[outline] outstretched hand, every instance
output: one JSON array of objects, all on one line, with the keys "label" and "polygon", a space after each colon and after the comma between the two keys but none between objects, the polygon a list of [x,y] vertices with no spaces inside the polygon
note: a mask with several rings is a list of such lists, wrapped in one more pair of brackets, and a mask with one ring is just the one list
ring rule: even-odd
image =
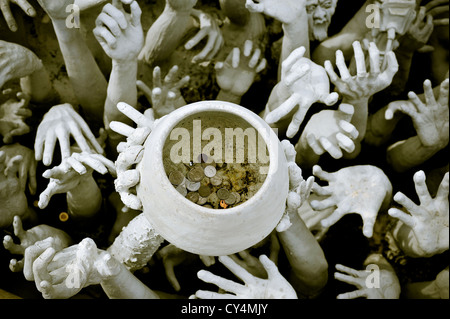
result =
[{"label": "outstretched hand", "polygon": [[409,100],[399,104],[393,104],[389,106],[386,112],[386,119],[392,119],[395,112],[399,111],[410,116],[412,120],[418,136],[423,146],[437,149],[441,149],[448,145],[449,139],[449,80],[448,78],[441,83],[439,97],[434,96],[432,85],[430,80],[425,80],[424,85],[425,104],[420,100],[416,93],[410,92],[408,96]]},{"label": "outstretched hand", "polygon": [[[141,16],[142,12],[137,1],[131,0],[113,0],[112,4],[109,3],[104,6],[102,11],[96,21],[96,27],[93,32],[106,54],[115,61],[132,61],[136,60],[144,44],[144,35],[141,23]],[[130,5],[131,13],[127,13],[122,5]]]},{"label": "outstretched hand", "polygon": [[398,219],[406,225],[411,228],[421,252],[415,252],[422,257],[429,257],[443,252],[449,249],[449,172],[446,173],[439,187],[436,197],[432,198],[429,192],[425,181],[426,177],[423,171],[419,171],[414,176],[414,180],[416,191],[420,201],[420,205],[416,204],[402,193],[398,192],[394,197],[394,200],[405,208],[408,213],[396,208],[391,208],[388,212],[390,216]]},{"label": "outstretched hand", "polygon": [[264,70],[267,64],[267,60],[263,57],[260,49],[254,46],[252,41],[247,40],[242,51],[238,48],[234,48],[228,55],[225,61],[216,63],[215,67],[217,82],[220,88],[224,91],[235,96],[241,97],[247,92],[253,83],[257,74]]},{"label": "outstretched hand", "polygon": [[[339,159],[344,156],[344,152],[348,154],[354,152],[356,148],[355,141],[359,134],[356,128],[350,123],[354,113],[354,107],[349,104],[342,103],[337,110],[323,110],[313,115],[306,125],[296,146],[297,154],[299,154],[298,159],[306,158],[300,162],[306,162],[311,164],[311,160],[307,159],[310,148],[318,157],[327,152],[335,159]],[[317,164],[318,158],[316,159],[313,164]]]},{"label": "outstretched hand", "polygon": [[137,86],[144,94],[149,102],[151,102],[153,111],[156,118],[160,118],[181,107],[187,104],[181,94],[181,88],[188,84],[190,77],[186,76],[178,80],[178,75],[179,69],[176,65],[172,67],[164,78],[164,82],[162,79],[160,66],[155,67],[153,71],[153,89],[150,89],[143,81],[139,80],[136,82]]},{"label": "outstretched hand", "polygon": [[223,256],[219,257],[219,261],[244,282],[244,285],[232,281],[215,275],[208,271],[202,270],[198,271],[198,277],[205,282],[215,284],[220,288],[230,293],[223,294],[209,291],[198,290],[195,294],[196,297],[202,299],[223,299],[227,298],[242,299],[297,299],[296,292],[290,284],[280,273],[276,265],[265,255],[261,255],[259,259],[267,273],[269,279],[263,279],[255,277],[227,256]]},{"label": "outstretched hand", "polygon": [[82,180],[91,177],[94,170],[101,174],[106,174],[108,171],[114,175],[116,174],[114,163],[103,156],[99,154],[92,154],[83,152],[81,153],[74,153],[69,157],[63,160],[60,165],[51,169],[47,170],[43,173],[43,177],[50,179],[50,181],[47,187],[40,195],[38,205],[41,209],[45,208],[54,194],[67,193],[79,185]]},{"label": "outstretched hand", "polygon": [[386,67],[382,70],[380,52],[375,43],[370,43],[369,48],[370,71],[367,70],[365,56],[359,41],[353,42],[354,56],[356,63],[356,75],[351,75],[349,70],[345,62],[344,53],[340,50],[336,51],[336,64],[340,74],[340,78],[336,73],[330,61],[326,60],[324,65],[332,83],[336,86],[336,90],[343,96],[346,102],[350,103],[356,101],[367,101],[373,95],[385,89],[391,84],[393,79],[399,68],[395,53],[391,51],[387,53],[385,59],[387,60]]},{"label": "outstretched hand", "polygon": [[396,274],[394,270],[383,256],[379,254],[373,254],[368,257],[364,263],[367,266],[366,270],[356,270],[337,263],[336,268],[339,272],[335,272],[335,279],[355,286],[359,289],[348,293],[344,293],[337,296],[338,299],[353,299],[363,297],[370,299],[399,299],[401,287]]},{"label": "outstretched hand", "polygon": [[66,299],[75,295],[85,287],[94,284],[99,284],[103,280],[112,276],[118,273],[119,267],[118,263],[110,254],[105,251],[98,249],[95,243],[92,239],[88,238],[83,239],[79,244],[71,246],[59,251],[55,247],[54,239],[50,237],[44,240],[39,241],[25,250],[24,275],[27,280],[34,281],[39,292],[41,292],[45,299]]},{"label": "outstretched hand", "polygon": [[372,237],[374,225],[379,211],[388,200],[389,202],[392,195],[392,186],[388,178],[381,169],[371,165],[353,166],[344,168],[334,173],[329,173],[322,170],[321,167],[317,165],[313,167],[313,174],[322,180],[327,181],[330,185],[322,187],[317,184],[313,185],[313,192],[321,196],[329,196],[324,199],[311,201],[310,205],[314,209],[320,211],[332,207],[336,207],[333,213],[328,217],[321,221],[322,226],[326,228],[334,224],[346,214],[355,213],[361,215],[363,222],[363,234],[368,238]]},{"label": "outstretched hand", "polygon": [[196,46],[207,36],[207,41],[205,47],[192,59],[192,63],[212,60],[217,54],[224,44],[224,40],[221,31],[214,18],[209,14],[205,12],[199,10],[193,9],[191,14],[199,20],[199,30],[196,35],[187,42],[186,41],[185,48],[186,50],[190,50]]},{"label": "outstretched hand", "polygon": [[103,153],[103,149],[99,144],[89,127],[82,117],[73,109],[72,105],[66,103],[54,106],[46,113],[38,127],[34,146],[36,161],[42,160],[44,165],[49,166],[53,159],[53,155],[56,141],[59,141],[62,160],[71,156],[70,144],[70,136],[72,135],[75,141],[83,152],[90,152],[94,150],[99,153]]},{"label": "outstretched hand", "polygon": [[[72,240],[68,234],[61,230],[47,225],[42,224],[25,231],[23,228],[21,218],[18,216],[14,216],[13,225],[14,234],[20,241],[19,245],[15,243],[10,235],[6,235],[3,240],[3,245],[11,254],[20,255],[24,255],[26,248],[27,248],[33,245],[37,242],[52,237],[55,249],[60,250],[70,245]],[[11,271],[15,272],[22,271],[24,262],[24,259],[19,260],[11,258],[9,267]]]},{"label": "outstretched hand", "polygon": [[282,64],[282,73],[280,85],[282,86],[287,94],[283,103],[272,110],[265,117],[265,121],[269,124],[274,124],[294,112],[286,133],[287,137],[292,138],[298,131],[310,107],[316,102],[320,102],[330,106],[336,103],[338,99],[338,93],[330,93],[330,83],[326,72],[324,68],[316,64],[309,59],[304,57],[306,50],[303,46],[292,52],[286,60]]}]

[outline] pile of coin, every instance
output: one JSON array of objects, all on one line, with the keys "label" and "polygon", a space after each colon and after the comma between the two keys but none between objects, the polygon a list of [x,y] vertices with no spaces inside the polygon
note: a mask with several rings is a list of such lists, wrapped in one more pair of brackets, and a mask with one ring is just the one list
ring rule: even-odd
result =
[{"label": "pile of coin", "polygon": [[254,180],[246,171],[242,164],[225,164],[227,163],[216,164],[213,160],[208,158],[205,154],[200,154],[195,164],[192,160],[190,163],[181,163],[177,169],[173,169],[168,175],[169,180],[179,193],[189,200],[197,204],[208,208],[217,209],[221,209],[232,208],[248,199],[249,197],[251,187],[247,187],[248,180]]}]

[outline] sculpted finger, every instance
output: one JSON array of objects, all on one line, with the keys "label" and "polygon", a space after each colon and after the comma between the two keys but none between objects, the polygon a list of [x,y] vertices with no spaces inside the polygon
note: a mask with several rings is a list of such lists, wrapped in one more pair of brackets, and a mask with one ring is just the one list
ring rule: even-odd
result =
[{"label": "sculpted finger", "polygon": [[365,58],[361,45],[359,41],[355,41],[352,45],[353,45],[355,61],[356,61],[357,75],[359,77],[364,77],[367,75],[367,71],[365,62]]},{"label": "sculpted finger", "polygon": [[50,131],[48,131],[46,135],[45,141],[44,144],[43,163],[45,166],[49,166],[52,162],[53,158],[54,150],[56,143],[56,137],[54,132]]},{"label": "sculpted finger", "polygon": [[441,106],[448,107],[449,99],[449,78],[448,78],[442,82],[440,87],[440,91],[439,95],[438,102]]},{"label": "sculpted finger", "polygon": [[381,71],[380,57],[380,53],[379,50],[374,42],[371,42],[369,45],[369,49],[370,67],[370,72],[373,74],[379,74]]},{"label": "sculpted finger", "polygon": [[51,247],[48,247],[42,254],[37,257],[33,264],[33,270],[34,280],[39,291],[41,290],[40,282],[45,281],[51,282],[51,278],[48,272],[47,267],[53,257],[56,253],[55,249]]},{"label": "sculpted finger", "polygon": [[121,103],[118,103],[117,108],[124,114],[132,120],[139,126],[143,126],[150,127],[150,129],[153,125],[153,121],[152,121],[133,107],[123,102],[119,102]]},{"label": "sculpted finger", "polygon": [[198,278],[205,282],[213,284],[226,291],[231,292],[238,294],[240,294],[244,293],[244,288],[242,285],[227,279],[218,276],[211,273],[211,272],[203,270],[200,270],[197,274]]},{"label": "sculpted finger", "polygon": [[54,243],[54,238],[50,237],[44,240],[36,242],[34,245],[30,246],[25,249],[24,258],[24,268],[23,270],[24,276],[29,282],[34,280],[33,268],[33,264],[36,258],[42,254],[47,248],[51,247]]},{"label": "sculpted finger", "polygon": [[419,198],[421,205],[428,206],[430,206],[433,200],[428,190],[425,173],[421,170],[421,171],[416,172],[413,177],[413,178],[415,185],[416,192]]},{"label": "sculpted finger", "polygon": [[308,144],[317,156],[318,154],[319,156],[325,153],[325,150],[318,141],[314,134],[308,134],[306,138]]},{"label": "sculpted finger", "polygon": [[18,6],[22,8],[22,9],[27,15],[31,17],[35,17],[36,15],[36,11],[33,6],[31,6],[27,0],[15,0],[15,2]]},{"label": "sculpted finger", "polygon": [[341,79],[344,81],[346,81],[351,78],[351,76],[347,66],[345,62],[345,58],[342,51],[341,50],[337,50],[339,51],[336,51],[336,64],[340,73]]},{"label": "sculpted finger", "polygon": [[354,151],[356,147],[354,141],[352,140],[347,136],[341,133],[337,133],[336,138],[338,142],[340,148],[341,148],[347,152],[347,153],[351,153]]},{"label": "sculpted finger", "polygon": [[365,289],[363,290],[358,290],[351,292],[340,294],[337,297],[337,299],[354,299],[362,297],[367,297],[368,295],[366,290]]},{"label": "sculpted finger", "polygon": [[9,3],[7,0],[4,0],[0,1],[0,9],[2,12],[6,22],[10,30],[14,32],[17,31],[17,24],[15,19],[13,15],[12,14]]},{"label": "sculpted finger", "polygon": [[354,277],[361,277],[365,276],[365,271],[361,271],[345,266],[341,264],[336,264],[335,267],[339,272],[341,272],[345,273]]},{"label": "sculpted finger", "polygon": [[245,283],[249,284],[254,282],[255,278],[246,270],[240,266],[229,257],[227,256],[221,256],[218,258],[220,262],[239,278],[243,280]]},{"label": "sculpted finger", "polygon": [[396,208],[391,208],[388,210],[388,214],[392,217],[398,219],[404,223],[406,225],[412,228],[415,224],[414,220],[411,215],[409,215],[402,211]]},{"label": "sculpted finger", "polygon": [[298,96],[295,94],[293,94],[284,102],[277,108],[271,112],[266,116],[265,121],[269,124],[273,124],[277,122],[292,111],[298,104]]},{"label": "sculpted finger", "polygon": [[205,29],[200,29],[194,37],[192,38],[187,42],[186,41],[185,48],[187,50],[189,50],[193,48],[198,44],[208,35],[208,31]]},{"label": "sculpted finger", "polygon": [[436,199],[443,200],[445,200],[449,195],[449,172],[447,172],[444,176],[443,180],[442,180],[437,192],[436,197]]},{"label": "sculpted finger", "polygon": [[328,138],[324,137],[320,137],[319,141],[321,145],[334,159],[338,159],[342,158],[343,154],[340,148],[335,145],[331,142],[330,142]]},{"label": "sculpted finger", "polygon": [[401,192],[397,192],[399,193],[396,193],[393,199],[398,203],[404,207],[408,212],[412,214],[412,213],[417,211],[418,210],[418,206],[410,199],[402,193]]},{"label": "sculpted finger", "polygon": [[334,175],[331,173],[325,172],[319,165],[315,165],[313,168],[313,175],[321,179],[322,180],[327,181],[329,182],[334,180]]}]

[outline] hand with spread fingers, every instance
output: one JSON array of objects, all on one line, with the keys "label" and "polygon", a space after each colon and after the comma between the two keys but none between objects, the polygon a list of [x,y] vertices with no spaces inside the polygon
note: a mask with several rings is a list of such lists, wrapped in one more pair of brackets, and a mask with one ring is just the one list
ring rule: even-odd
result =
[{"label": "hand with spread fingers", "polygon": [[418,166],[425,162],[447,146],[449,141],[449,109],[448,105],[449,97],[449,80],[448,78],[441,83],[440,88],[439,97],[435,97],[429,80],[424,81],[424,103],[413,91],[408,94],[409,100],[399,104],[393,104],[389,106],[385,113],[386,119],[393,118],[394,113],[399,111],[411,117],[413,125],[417,134],[405,140],[399,141],[389,146],[387,150],[387,161],[392,166],[395,171],[402,172]]},{"label": "hand with spread fingers", "polygon": [[415,19],[404,36],[399,39],[400,45],[406,48],[414,50],[425,49],[424,47],[428,42],[433,32],[434,28],[434,20],[432,15],[427,13],[427,9],[425,6],[421,6],[419,10]]},{"label": "hand with spread fingers", "polygon": [[386,118],[391,118],[397,110],[410,116],[412,120],[418,136],[423,146],[431,148],[441,149],[448,145],[449,139],[449,80],[448,78],[440,84],[440,92],[438,97],[434,96],[432,85],[430,80],[426,80],[423,85],[425,98],[425,103],[420,100],[416,93],[410,92],[408,96],[410,100],[400,104],[393,104],[386,112]]},{"label": "hand with spread fingers", "polygon": [[359,41],[355,41],[353,45],[357,74],[351,75],[346,65],[344,55],[340,50],[336,51],[336,64],[340,74],[340,78],[336,73],[330,61],[325,61],[325,68],[329,76],[331,81],[336,87],[338,93],[342,95],[345,101],[351,104],[355,101],[367,101],[373,95],[387,88],[391,83],[394,76],[397,72],[399,67],[395,54],[392,51],[387,53],[385,58],[387,61],[385,69],[381,68],[381,57],[380,52],[374,42],[370,43],[369,48],[370,71],[367,70],[365,56]]},{"label": "hand with spread fingers", "polygon": [[287,137],[291,138],[295,136],[299,129],[308,111],[313,104],[318,102],[323,103],[329,106],[334,105],[338,99],[338,93],[330,93],[330,83],[326,72],[324,68],[316,64],[309,59],[304,57],[306,50],[303,46],[292,52],[286,60],[282,64],[282,69],[281,82],[274,89],[273,94],[278,95],[278,103],[272,104],[270,100],[266,108],[265,120],[268,124],[272,124],[276,125],[282,119],[289,117],[290,123],[287,129]]},{"label": "hand with spread fingers", "polygon": [[354,113],[354,109],[353,105],[342,103],[337,110],[323,110],[313,115],[306,125],[296,146],[297,156],[297,163],[311,167],[317,163],[321,155],[327,152],[335,159],[339,159],[346,155],[352,154],[356,149],[355,140],[359,134],[356,128],[351,122]]},{"label": "hand with spread fingers", "polygon": [[162,82],[161,70],[159,67],[155,67],[153,71],[153,89],[150,89],[143,81],[139,80],[137,82],[137,86],[144,94],[149,102],[151,102],[154,113],[156,118],[160,118],[181,107],[187,104],[181,94],[180,89],[188,84],[190,77],[186,76],[180,79],[178,74],[179,70],[178,66],[173,66],[169,71]]},{"label": "hand with spread fingers", "polygon": [[[108,56],[115,61],[132,61],[136,60],[144,44],[144,35],[141,23],[141,17],[142,11],[137,1],[131,0],[113,0],[112,4],[106,4],[96,21],[96,27],[93,31],[96,38]],[[131,14],[126,12],[123,5],[130,5]]]},{"label": "hand with spread fingers", "polygon": [[264,279],[258,278],[252,275],[227,256],[223,256],[219,257],[219,261],[245,283],[242,284],[215,275],[208,271],[202,270],[198,272],[198,276],[202,281],[213,284],[230,293],[219,293],[208,291],[198,290],[195,294],[196,297],[202,299],[290,299],[297,299],[296,293],[290,284],[280,273],[276,265],[265,255],[261,255],[259,259],[267,273],[268,279]]},{"label": "hand with spread fingers", "polygon": [[[396,228],[393,233],[394,237],[401,245],[406,254],[415,257],[430,257],[436,254],[440,254],[449,249],[449,173],[447,172],[444,177],[434,198],[430,194],[425,181],[426,177],[423,171],[418,171],[414,176],[414,183],[420,202],[419,206],[401,192],[395,193],[394,200],[403,207],[406,211],[394,207],[388,210],[389,215],[397,219],[401,222]],[[411,230],[410,232],[402,231],[400,228],[402,224]]]},{"label": "hand with spread fingers", "polygon": [[49,166],[52,162],[56,142],[58,141],[60,146],[62,160],[71,156],[70,146],[70,137],[72,136],[82,151],[87,152],[93,150],[101,154],[104,151],[97,141],[94,135],[85,121],[74,109],[71,104],[66,104],[68,103],[54,106],[46,113],[38,127],[34,147],[36,159],[38,161],[42,160],[44,165]]},{"label": "hand with spread fingers", "polygon": [[196,18],[199,22],[199,30],[196,35],[189,40],[185,45],[185,50],[190,50],[197,46],[203,39],[207,37],[207,40],[205,46],[192,60],[193,63],[212,60],[217,54],[224,44],[224,40],[220,29],[215,19],[209,14],[200,10],[192,9],[191,15]]},{"label": "hand with spread fingers", "polygon": [[336,207],[333,213],[328,217],[321,221],[322,227],[330,227],[340,220],[344,215],[354,213],[361,215],[363,223],[363,234],[368,238],[372,237],[374,225],[379,211],[387,202],[391,200],[392,192],[392,186],[388,178],[382,170],[374,166],[368,165],[352,166],[343,168],[334,173],[330,173],[323,171],[321,167],[317,165],[313,167],[313,174],[320,179],[329,182],[328,186],[320,186],[314,183],[313,192],[321,196],[329,196],[320,200],[315,200],[310,202],[311,207],[315,210],[323,210],[332,207]]},{"label": "hand with spread fingers", "polygon": [[[53,238],[56,250],[60,250],[71,245],[72,240],[68,234],[61,230],[44,224],[38,225],[25,231],[23,228],[21,218],[18,216],[14,216],[13,225],[14,234],[20,241],[19,245],[15,243],[12,236],[6,235],[3,240],[3,245],[11,254],[20,255],[24,255],[25,249],[33,245],[37,242],[50,237]],[[9,267],[11,271],[18,272],[23,270],[24,259],[19,260],[11,258]]]},{"label": "hand with spread fingers", "polygon": [[10,3],[16,4],[18,6],[29,16],[31,17],[35,17],[36,15],[36,11],[30,3],[26,0],[0,0],[0,9],[2,12],[8,26],[11,31],[15,32],[18,28],[17,23],[11,11]]},{"label": "hand with spread fingers", "polygon": [[[74,153],[69,157],[63,160],[61,164],[45,171],[43,175],[46,178],[51,179],[46,189],[40,194],[38,205],[41,209],[47,207],[53,195],[65,193],[70,194],[69,208],[69,212],[75,215],[81,213],[85,215],[90,215],[91,211],[95,213],[94,209],[90,209],[91,206],[97,207],[101,202],[101,194],[100,197],[100,202],[98,203],[87,196],[91,196],[97,198],[99,194],[99,189],[92,177],[93,170],[103,175],[109,172],[114,175],[116,174],[114,163],[106,158],[102,155],[84,152],[80,153]],[[71,206],[76,208],[76,211],[70,208]],[[86,195],[77,195],[77,193]]]},{"label": "hand with spread fingers", "polygon": [[15,136],[19,136],[24,135],[30,132],[30,127],[26,124],[25,120],[30,117],[32,113],[30,109],[28,109],[28,104],[30,100],[29,96],[19,91],[15,97],[8,100],[0,106],[0,133],[3,137],[3,141],[6,145],[12,143]]},{"label": "hand with spread fingers", "polygon": [[371,254],[365,261],[366,270],[356,270],[340,264],[335,265],[338,272],[335,272],[335,279],[356,286],[358,290],[338,295],[336,299],[354,299],[363,297],[369,299],[399,299],[401,290],[400,284],[397,276],[393,268],[381,254]]},{"label": "hand with spread fingers", "polygon": [[242,96],[248,91],[255,80],[256,75],[265,69],[267,62],[260,49],[254,46],[252,41],[247,40],[244,45],[243,52],[238,48],[234,48],[229,54],[224,62],[218,62],[215,66],[217,82],[221,90],[217,99],[222,100],[239,103]]}]

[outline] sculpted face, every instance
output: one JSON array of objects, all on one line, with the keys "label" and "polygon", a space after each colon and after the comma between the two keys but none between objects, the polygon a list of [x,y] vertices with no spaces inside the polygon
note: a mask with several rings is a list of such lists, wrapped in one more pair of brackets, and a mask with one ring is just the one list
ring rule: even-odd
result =
[{"label": "sculpted face", "polygon": [[338,0],[307,0],[306,4],[306,8],[308,16],[309,25],[310,41],[316,40],[321,41],[325,40],[328,36],[328,28],[331,22],[331,19],[335,11]]}]

